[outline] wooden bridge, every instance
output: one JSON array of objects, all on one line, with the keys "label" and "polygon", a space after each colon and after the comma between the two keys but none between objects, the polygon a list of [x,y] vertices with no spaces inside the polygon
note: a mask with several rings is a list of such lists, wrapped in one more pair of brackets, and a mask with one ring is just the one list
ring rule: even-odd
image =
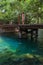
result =
[{"label": "wooden bridge", "polygon": [[1,26],[0,24],[0,28],[13,28],[18,27],[30,29],[37,29],[35,28],[39,29],[43,29],[43,24],[10,24],[12,25],[8,24],[2,24]]},{"label": "wooden bridge", "polygon": [[[27,33],[25,34],[31,33],[31,39],[33,37],[34,31],[35,33],[36,38],[38,35],[38,29],[43,29],[43,24],[18,24],[20,25],[14,24],[9,25],[11,24],[2,24],[4,25],[0,25],[0,30],[1,28],[0,32],[15,32],[15,29],[18,29],[21,34],[22,34],[23,31]],[[30,31],[29,32],[29,30],[30,30]]]}]

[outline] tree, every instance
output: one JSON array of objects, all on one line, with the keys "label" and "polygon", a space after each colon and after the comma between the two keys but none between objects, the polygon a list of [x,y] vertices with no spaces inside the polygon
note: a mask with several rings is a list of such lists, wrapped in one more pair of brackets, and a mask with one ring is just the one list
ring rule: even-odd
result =
[{"label": "tree", "polygon": [[18,15],[22,13],[23,12],[26,14],[24,15],[28,14],[28,18],[27,16],[28,22],[32,23],[30,22],[35,23],[37,22],[38,23],[41,21],[39,20],[43,21],[43,0],[0,0],[0,20],[10,21],[13,20],[16,24]]}]

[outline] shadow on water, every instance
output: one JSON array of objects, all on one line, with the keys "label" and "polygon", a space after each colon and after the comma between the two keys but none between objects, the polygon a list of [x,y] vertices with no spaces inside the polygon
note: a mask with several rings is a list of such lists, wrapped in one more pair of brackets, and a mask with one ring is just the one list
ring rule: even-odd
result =
[{"label": "shadow on water", "polygon": [[41,55],[43,53],[40,53],[40,51],[38,47],[38,42],[33,40],[25,39],[20,40],[22,39],[19,40],[18,38],[19,44],[19,46],[17,50],[16,54],[24,54],[28,53],[33,54],[37,54]]}]

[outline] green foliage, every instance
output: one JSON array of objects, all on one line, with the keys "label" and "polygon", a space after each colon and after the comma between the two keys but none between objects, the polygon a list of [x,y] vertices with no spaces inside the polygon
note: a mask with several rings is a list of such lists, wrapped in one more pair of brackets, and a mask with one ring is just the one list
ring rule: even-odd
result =
[{"label": "green foliage", "polygon": [[28,17],[26,18],[28,18],[28,22],[32,23],[30,22],[34,23],[38,22],[36,23],[43,22],[43,0],[0,0],[0,20],[9,21],[13,20],[13,21],[17,22],[17,19],[18,15],[22,13],[23,12],[24,12],[26,16],[28,13]]}]

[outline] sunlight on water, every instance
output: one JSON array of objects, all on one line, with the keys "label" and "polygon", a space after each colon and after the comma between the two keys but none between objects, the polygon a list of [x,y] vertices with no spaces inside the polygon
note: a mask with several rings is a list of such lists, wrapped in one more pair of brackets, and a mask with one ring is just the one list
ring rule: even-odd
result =
[{"label": "sunlight on water", "polygon": [[15,50],[18,46],[18,42],[17,41],[7,37],[0,37],[0,51],[3,51],[3,49],[10,49],[13,50],[11,49]]},{"label": "sunlight on water", "polygon": [[0,38],[0,51],[2,51],[7,48],[9,48],[9,46],[5,40],[1,37]]},{"label": "sunlight on water", "polygon": [[0,43],[4,41],[1,36],[0,39]]}]

